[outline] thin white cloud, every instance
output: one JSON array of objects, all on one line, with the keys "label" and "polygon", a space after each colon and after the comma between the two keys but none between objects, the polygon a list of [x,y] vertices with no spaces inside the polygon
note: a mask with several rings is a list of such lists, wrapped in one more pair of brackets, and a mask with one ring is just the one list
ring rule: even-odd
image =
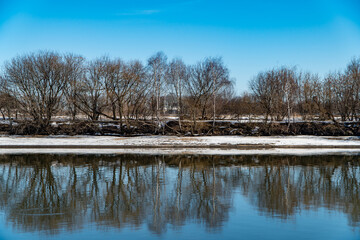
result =
[{"label": "thin white cloud", "polygon": [[155,14],[160,12],[160,10],[153,9],[150,9],[146,10],[139,10],[123,12],[117,13],[118,16],[133,16],[146,15],[150,15]]}]

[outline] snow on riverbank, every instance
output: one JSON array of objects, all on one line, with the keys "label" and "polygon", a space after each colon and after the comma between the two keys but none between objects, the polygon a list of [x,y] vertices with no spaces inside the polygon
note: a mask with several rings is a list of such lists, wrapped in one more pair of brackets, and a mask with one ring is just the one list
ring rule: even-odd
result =
[{"label": "snow on riverbank", "polygon": [[236,155],[257,154],[294,155],[342,154],[360,154],[360,138],[356,137],[329,137],[307,136],[278,136],[264,137],[228,136],[185,137],[167,136],[116,137],[104,136],[50,136],[44,137],[38,136],[34,137],[26,136],[2,136],[0,139],[0,154],[41,153],[84,154],[176,154]]},{"label": "snow on riverbank", "polygon": [[48,136],[44,137],[38,136],[2,136],[0,139],[0,147],[9,146],[80,146],[84,147],[105,146],[113,146],[116,148],[123,147],[179,147],[183,146],[194,147],[205,147],[228,146],[229,148],[242,146],[275,147],[294,147],[298,146],[305,147],[312,147],[316,146],[323,147],[349,147],[360,148],[360,137],[330,137],[308,136],[273,136],[269,137],[265,136],[258,137],[238,136],[215,136],[193,137],[159,136],[122,137],[100,136]]}]

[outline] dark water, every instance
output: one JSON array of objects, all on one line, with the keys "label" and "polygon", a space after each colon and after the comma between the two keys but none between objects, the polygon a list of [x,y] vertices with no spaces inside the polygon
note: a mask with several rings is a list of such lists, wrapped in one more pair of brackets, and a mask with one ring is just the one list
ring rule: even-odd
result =
[{"label": "dark water", "polygon": [[162,156],[130,155],[106,156],[41,155],[1,155],[0,160],[0,239],[210,239],[360,239],[360,156],[324,156],[302,157],[274,156]]}]

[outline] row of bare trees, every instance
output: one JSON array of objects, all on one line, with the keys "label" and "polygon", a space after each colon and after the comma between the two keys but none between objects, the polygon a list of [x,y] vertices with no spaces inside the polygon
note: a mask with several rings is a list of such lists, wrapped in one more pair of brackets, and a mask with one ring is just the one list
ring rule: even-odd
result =
[{"label": "row of bare trees", "polygon": [[212,119],[215,127],[215,119],[222,117],[245,117],[250,119],[255,116],[261,116],[267,121],[280,121],[285,119],[289,122],[296,117],[306,120],[336,120],[340,117],[342,121],[360,119],[360,58],[355,58],[349,63],[344,71],[333,72],[322,78],[315,74],[299,71],[293,67],[281,67],[258,73],[250,82],[251,92],[236,96],[233,89],[233,82],[230,78],[229,70],[220,58],[209,57],[192,65],[188,65],[178,58],[168,60],[164,53],[159,52],[150,57],[145,65],[139,60],[126,61],[116,58],[103,57],[88,61],[81,56],[72,54],[63,54],[47,51],[19,56],[6,63],[1,76],[0,112],[4,118],[12,119],[16,117],[32,120],[41,126],[48,126],[55,116],[64,116],[70,120],[87,119],[94,121],[101,119],[111,119],[119,121],[121,127],[130,120],[145,119],[160,123],[166,114],[177,114],[178,122],[181,131],[182,120],[186,119],[196,125],[197,119]]},{"label": "row of bare trees", "polygon": [[6,63],[1,79],[1,110],[4,117],[13,118],[15,113],[31,119],[41,125],[48,125],[55,115],[64,115],[73,120],[82,116],[92,120],[98,120],[102,117],[119,121],[121,125],[130,119],[147,119],[160,120],[164,114],[172,112],[179,115],[179,124],[183,115],[189,115],[196,123],[196,119],[216,116],[216,98],[226,91],[232,91],[233,85],[229,75],[229,71],[220,58],[207,58],[193,65],[187,65],[180,59],[175,59],[168,61],[165,53],[159,52],[149,58],[146,65],[137,60],[126,62],[120,59],[111,59],[107,57],[102,57],[88,62],[81,56],[70,54],[63,55],[53,52],[44,51],[17,57]]},{"label": "row of bare trees", "polygon": [[[251,94],[252,100],[248,100],[249,104],[253,104],[253,114],[263,114],[266,120],[283,120],[284,118],[290,120],[295,117],[300,117],[304,120],[312,120],[316,119],[323,120],[331,120],[336,121],[338,117],[343,121],[347,121],[359,120],[360,114],[360,58],[354,58],[347,66],[345,71],[334,72],[330,73],[322,79],[316,74],[298,71],[294,68],[282,67],[259,73],[257,76],[250,81]],[[243,95],[243,102],[250,98],[248,95]]]}]

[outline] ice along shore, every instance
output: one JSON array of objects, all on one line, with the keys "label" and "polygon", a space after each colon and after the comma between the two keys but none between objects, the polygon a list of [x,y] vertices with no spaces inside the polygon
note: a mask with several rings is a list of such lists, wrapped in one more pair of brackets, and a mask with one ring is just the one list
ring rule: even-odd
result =
[{"label": "ice along shore", "polygon": [[128,153],[145,154],[225,154],[229,155],[246,154],[289,154],[302,155],[346,153],[351,154],[360,154],[360,137],[335,137],[313,136],[263,136],[259,137],[241,136],[210,136],[188,137],[164,136],[113,137],[111,136],[83,136],[0,136],[0,154],[19,153],[64,153],[97,154],[124,154]]}]

